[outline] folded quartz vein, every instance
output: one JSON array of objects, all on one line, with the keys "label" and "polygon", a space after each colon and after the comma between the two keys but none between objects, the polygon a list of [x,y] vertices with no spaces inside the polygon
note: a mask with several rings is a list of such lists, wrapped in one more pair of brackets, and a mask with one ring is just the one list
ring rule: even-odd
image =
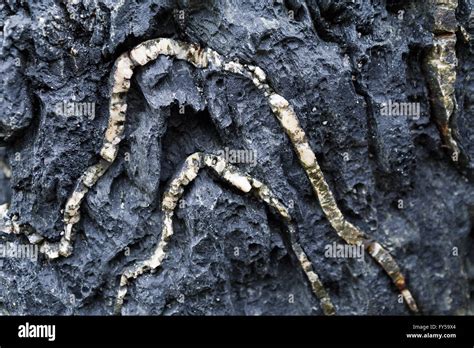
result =
[{"label": "folded quartz vein", "polygon": [[299,242],[295,226],[287,209],[266,185],[248,175],[239,172],[237,168],[228,163],[220,156],[195,153],[186,159],[182,168],[171,181],[168,188],[163,195],[162,206],[163,219],[160,240],[151,257],[129,268],[122,274],[115,306],[115,313],[120,314],[124,299],[127,292],[129,281],[136,278],[146,272],[154,270],[161,266],[166,255],[168,242],[173,234],[173,217],[175,209],[184,192],[184,188],[195,179],[202,168],[210,168],[220,178],[238,190],[244,193],[252,192],[258,198],[265,203],[285,222],[292,251],[295,255],[311,286],[313,292],[319,298],[323,312],[327,315],[335,315],[335,309],[319,277],[314,271],[311,263]]},{"label": "folded quartz vein", "polygon": [[[209,68],[240,75],[250,79],[257,88],[262,91],[269,103],[271,109],[291,141],[298,158],[308,177],[325,215],[336,232],[346,243],[364,246],[369,253],[391,278],[403,296],[409,309],[414,312],[418,311],[416,303],[406,285],[405,279],[393,257],[378,243],[365,236],[358,228],[346,220],[339,208],[319,165],[316,156],[310,146],[306,135],[293,108],[285,98],[274,91],[267,82],[266,74],[261,68],[228,60],[209,48],[203,49],[196,45],[165,38],[158,38],[141,43],[130,51],[119,56],[114,65],[111,76],[111,91],[109,107],[109,120],[100,154],[101,160],[96,164],[88,168],[80,178],[64,209],[65,231],[60,241],[56,243],[45,241],[34,233],[30,233],[36,243],[41,243],[40,251],[50,259],[71,255],[75,232],[74,227],[80,219],[80,210],[81,204],[88,191],[106,171],[117,155],[120,143],[123,137],[127,106],[126,99],[134,69],[147,64],[162,55],[166,55],[189,62],[198,68]],[[172,233],[172,218],[173,210],[182,193],[182,189],[197,175],[200,165],[190,166],[189,161],[193,163],[199,159],[192,156],[187,161],[189,168],[178,175],[180,179],[171,183],[170,188],[163,198],[163,225],[160,243],[150,259],[126,271],[121,278],[116,310],[120,309],[127,290],[128,281],[148,270],[154,269],[161,264],[165,256],[165,247]],[[221,159],[207,155],[195,155],[204,158],[204,165],[212,169],[223,179],[239,190],[245,193],[254,191],[261,200],[273,207],[284,220],[290,223],[291,219],[287,211],[266,186],[254,179],[230,169]],[[297,256],[314,292],[319,297],[325,314],[334,314],[334,308],[326,292],[307,257],[297,240],[294,228],[289,223],[288,228],[292,243],[292,248]]]}]

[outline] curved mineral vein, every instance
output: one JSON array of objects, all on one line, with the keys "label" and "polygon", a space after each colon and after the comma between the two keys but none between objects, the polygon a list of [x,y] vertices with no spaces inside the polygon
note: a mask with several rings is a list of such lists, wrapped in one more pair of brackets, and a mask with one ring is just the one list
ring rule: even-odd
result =
[{"label": "curved mineral vein", "polygon": [[158,38],[141,43],[130,51],[119,56],[113,67],[111,82],[111,95],[109,105],[109,120],[100,154],[101,158],[100,162],[88,168],[78,181],[76,187],[67,202],[64,211],[65,231],[59,243],[42,242],[41,250],[48,258],[54,259],[61,256],[69,256],[72,251],[72,243],[74,239],[74,225],[80,220],[80,206],[87,192],[106,171],[116,157],[123,135],[127,106],[126,99],[134,69],[139,66],[143,66],[162,55],[169,56],[186,61],[199,68],[207,68],[234,73],[251,79],[255,86],[262,91],[267,98],[271,109],[287,134],[308,177],[324,213],[337,234],[349,244],[363,244],[369,253],[389,275],[403,296],[410,310],[417,312],[417,307],[413,298],[406,286],[405,279],[392,256],[378,243],[369,239],[356,227],[346,220],[339,208],[322,172],[315,155],[301,126],[293,108],[285,98],[277,93],[269,86],[264,71],[259,67],[226,60],[218,53],[208,48],[202,49],[196,45],[165,38]]},{"label": "curved mineral vein", "polygon": [[173,217],[175,209],[184,192],[185,187],[189,185],[197,176],[199,171],[206,167],[212,169],[217,176],[235,188],[244,193],[252,193],[273,209],[286,224],[291,248],[298,260],[311,286],[313,292],[320,300],[323,311],[326,315],[335,315],[335,309],[318,275],[314,271],[311,263],[299,242],[297,232],[287,209],[266,185],[248,175],[239,172],[237,168],[228,163],[221,157],[199,153],[195,153],[186,159],[182,168],[171,181],[168,188],[164,193],[161,207],[163,220],[160,240],[151,257],[127,269],[121,276],[115,307],[115,313],[120,314],[124,299],[127,293],[129,281],[136,278],[144,273],[160,267],[166,255],[168,242],[173,234]]}]

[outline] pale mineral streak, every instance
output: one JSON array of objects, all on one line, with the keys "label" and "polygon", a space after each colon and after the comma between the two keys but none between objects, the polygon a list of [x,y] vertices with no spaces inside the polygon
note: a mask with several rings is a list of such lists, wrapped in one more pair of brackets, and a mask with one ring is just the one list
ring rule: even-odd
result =
[{"label": "pale mineral streak", "polygon": [[130,280],[136,278],[146,272],[154,270],[161,266],[166,256],[168,242],[173,234],[173,219],[174,211],[183,195],[185,187],[191,183],[197,176],[200,170],[204,168],[209,168],[221,179],[243,193],[251,192],[259,199],[268,205],[286,224],[292,251],[295,255],[310,284],[313,293],[319,298],[323,312],[327,315],[335,315],[335,309],[326,290],[319,277],[314,271],[311,263],[299,242],[295,226],[286,207],[267,186],[258,180],[242,172],[219,156],[196,153],[186,159],[183,166],[171,181],[163,196],[162,205],[163,222],[160,240],[151,257],[125,270],[121,277],[115,307],[115,313],[120,315]]},{"label": "pale mineral streak", "polygon": [[456,33],[458,25],[456,18],[456,10],[458,6],[458,0],[428,0],[426,4],[430,19],[431,31],[433,34],[433,42],[424,59],[424,67],[431,99],[432,116],[438,127],[444,144],[454,155],[453,158],[457,159],[460,151],[459,147],[455,139],[451,125],[452,118],[455,113],[457,107],[455,93],[455,85],[457,77],[457,69],[458,61],[456,55],[456,44],[457,42]]}]

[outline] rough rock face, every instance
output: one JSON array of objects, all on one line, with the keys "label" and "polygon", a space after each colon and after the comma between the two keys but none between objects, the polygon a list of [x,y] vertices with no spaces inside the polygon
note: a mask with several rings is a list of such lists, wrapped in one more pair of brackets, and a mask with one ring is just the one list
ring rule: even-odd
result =
[{"label": "rough rock face", "polygon": [[[423,314],[474,314],[474,80],[474,0],[461,0],[445,20],[456,33],[455,57],[442,61],[454,65],[442,72],[456,71],[452,86],[455,96],[444,104],[456,105],[445,122],[461,151],[453,157],[433,109],[443,109],[431,82],[439,75],[424,64],[440,34],[431,20],[442,2],[449,9],[454,1],[384,0],[375,2],[347,0],[205,1],[115,1],[103,0],[22,2],[7,0],[0,4],[1,43],[0,124],[0,204],[10,202],[10,211],[19,221],[53,242],[61,238],[63,207],[77,180],[86,168],[97,161],[108,119],[111,68],[117,56],[149,38],[170,37],[212,48],[222,55],[264,68],[271,86],[292,103],[346,219],[386,246],[400,265]],[[161,230],[160,200],[165,187],[187,156],[197,151],[215,153],[223,149],[246,150],[257,155],[255,163],[237,163],[239,168],[267,184],[283,201],[292,202],[292,215],[297,218],[301,242],[340,314],[409,314],[392,283],[369,256],[358,259],[325,256],[326,247],[341,242],[327,221],[288,140],[259,90],[248,80],[229,74],[196,69],[184,62],[162,57],[135,72],[128,98],[127,123],[116,161],[86,196],[72,256],[55,260],[0,258],[0,314],[111,314],[121,272],[126,267],[151,255]],[[258,201],[235,191],[205,171],[189,187],[175,217],[174,234],[161,269],[138,278],[129,289],[122,314],[212,314],[323,314],[287,244],[280,221]],[[29,243],[24,236],[0,233],[0,243]]]}]

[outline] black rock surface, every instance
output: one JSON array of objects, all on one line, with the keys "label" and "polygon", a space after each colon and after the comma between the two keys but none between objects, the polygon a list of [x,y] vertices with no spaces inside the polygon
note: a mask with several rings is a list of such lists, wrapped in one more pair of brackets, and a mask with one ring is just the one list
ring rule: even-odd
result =
[{"label": "black rock surface", "polygon": [[[0,173],[0,203],[11,202],[10,211],[49,240],[58,240],[63,227],[61,210],[78,177],[97,159],[108,117],[109,76],[113,62],[122,53],[150,38],[169,37],[196,43],[225,55],[264,68],[272,87],[292,103],[345,217],[382,244],[396,257],[423,314],[474,314],[474,160],[474,0],[459,0],[457,19],[471,40],[458,39],[457,113],[452,125],[464,156],[461,164],[455,164],[443,146],[438,130],[430,115],[429,93],[421,65],[422,56],[433,40],[421,1],[281,0],[225,1],[165,1],[49,0],[28,2],[5,0],[0,5],[1,44],[0,129],[2,144],[0,159],[12,167],[11,180]],[[342,242],[326,220],[289,142],[261,93],[250,81],[232,75],[196,69],[184,62],[162,57],[135,72],[128,100],[126,134],[116,161],[85,198],[79,230],[71,257],[50,261],[0,258],[0,314],[111,314],[121,272],[127,266],[150,255],[161,233],[160,197],[168,181],[188,154],[198,151],[213,153],[225,148],[256,151],[257,165],[242,164],[238,167],[268,184],[285,202],[293,201],[292,215],[297,218],[303,246],[336,305],[338,314],[409,314],[391,281],[368,255],[362,260],[324,257],[325,245]],[[130,288],[122,314],[318,315],[323,314],[294,257],[287,250],[282,225],[257,199],[236,192],[204,170],[187,191],[176,216],[175,230],[163,268],[138,278]],[[382,116],[379,105],[387,100],[420,102],[420,118]],[[66,117],[55,112],[56,104],[70,101],[95,103],[95,117]],[[24,236],[0,234],[0,242],[28,243]]]}]

